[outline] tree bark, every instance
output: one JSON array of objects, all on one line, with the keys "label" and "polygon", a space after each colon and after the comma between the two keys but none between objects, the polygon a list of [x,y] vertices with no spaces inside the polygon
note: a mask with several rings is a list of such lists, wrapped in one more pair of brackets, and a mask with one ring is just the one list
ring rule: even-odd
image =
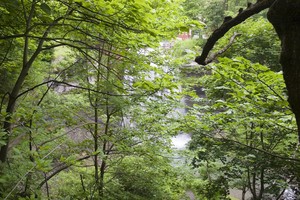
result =
[{"label": "tree bark", "polygon": [[287,89],[288,93],[288,101],[295,115],[298,128],[298,141],[300,144],[300,0],[276,0],[274,4],[270,8],[268,12],[268,19],[274,27],[281,41],[281,48],[280,62],[282,66],[283,74]]},{"label": "tree bark", "polygon": [[208,39],[206,43],[203,48],[201,55],[196,57],[195,60],[199,65],[205,65],[212,61],[208,59],[207,58],[209,53],[213,48],[216,42],[221,38],[232,28],[237,25],[241,23],[250,17],[260,12],[265,9],[269,8],[274,2],[276,0],[259,0],[254,4],[235,16],[235,17],[225,22],[217,29],[216,29]]},{"label": "tree bark", "polygon": [[43,50],[44,42],[46,41],[51,29],[62,20],[73,12],[73,9],[69,9],[65,15],[57,18],[51,23],[49,25],[45,30],[38,42],[36,48],[32,54],[30,55],[29,51],[30,49],[29,45],[30,41],[30,32],[32,28],[31,23],[32,20],[36,11],[36,7],[37,1],[33,0],[31,6],[28,18],[26,20],[26,29],[24,35],[23,61],[22,65],[22,69],[12,90],[9,94],[8,102],[6,110],[7,116],[3,124],[3,129],[6,134],[4,138],[6,144],[0,147],[0,162],[5,163],[7,158],[8,150],[10,135],[12,131],[12,124],[11,120],[14,113],[18,97],[20,97],[20,91],[30,69],[35,61],[39,55]]},{"label": "tree bark", "polygon": [[[19,93],[31,66],[33,62],[34,55],[31,57],[29,61],[28,62],[29,43],[29,39],[28,35],[30,31],[31,21],[33,17],[34,14],[36,1],[34,0],[32,3],[28,19],[26,19],[26,28],[24,36],[24,41],[23,60],[23,64],[22,69],[18,78],[9,96],[8,104],[6,110],[7,116],[3,124],[3,129],[6,134],[4,139],[5,139],[6,144],[0,147],[0,160],[3,164],[6,161],[8,150],[9,141],[10,135],[12,131],[12,125],[11,118],[12,120],[12,115],[14,112],[17,99]],[[38,48],[35,52],[36,56],[41,52]],[[42,41],[41,46],[43,43]]]}]

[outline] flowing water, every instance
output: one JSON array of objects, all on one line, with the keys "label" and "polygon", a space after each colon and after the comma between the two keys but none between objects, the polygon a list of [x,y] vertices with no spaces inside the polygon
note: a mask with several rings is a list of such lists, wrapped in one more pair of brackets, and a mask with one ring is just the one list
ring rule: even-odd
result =
[{"label": "flowing water", "polygon": [[180,133],[182,134],[178,134],[178,135],[173,137],[172,140],[172,146],[177,149],[185,149],[188,143],[191,139],[191,136],[190,135],[185,133]]}]

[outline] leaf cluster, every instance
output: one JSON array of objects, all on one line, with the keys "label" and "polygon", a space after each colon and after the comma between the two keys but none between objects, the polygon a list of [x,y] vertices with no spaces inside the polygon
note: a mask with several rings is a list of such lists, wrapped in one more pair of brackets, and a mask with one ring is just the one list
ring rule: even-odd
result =
[{"label": "leaf cluster", "polygon": [[[260,184],[264,184],[265,190],[261,193],[270,193],[275,196],[279,194],[279,190],[282,186],[279,182],[283,181],[287,176],[293,176],[293,167],[300,164],[296,161],[289,160],[289,158],[299,155],[296,149],[296,129],[295,120],[288,105],[286,91],[281,72],[275,73],[268,68],[259,64],[253,64],[249,61],[243,58],[236,58],[232,60],[227,58],[222,58],[218,64],[212,65],[208,68],[211,74],[201,77],[201,83],[205,91],[206,98],[195,99],[196,102],[190,112],[191,114],[186,119],[188,130],[193,131],[193,137],[190,148],[198,153],[193,162],[195,167],[205,166],[205,163],[221,163],[223,167],[220,168],[221,173],[220,177],[224,176],[233,183],[237,183],[237,180],[247,180],[239,184],[241,188],[245,187],[251,190],[253,186],[247,184],[253,182],[248,175],[251,174],[255,177],[256,181],[261,181]],[[284,175],[279,177],[275,176],[279,171]],[[279,181],[277,185],[268,185],[275,181]],[[262,172],[265,177],[258,177]]]}]

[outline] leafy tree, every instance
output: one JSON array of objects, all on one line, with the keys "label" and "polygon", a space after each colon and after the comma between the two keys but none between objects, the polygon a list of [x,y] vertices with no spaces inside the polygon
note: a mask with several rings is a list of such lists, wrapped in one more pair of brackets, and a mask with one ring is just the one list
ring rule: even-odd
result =
[{"label": "leafy tree", "polygon": [[124,193],[121,195],[128,195],[128,197],[123,199],[179,199],[184,191],[182,185],[183,183],[178,178],[179,174],[174,167],[169,164],[168,165],[169,161],[164,161],[164,158],[156,157],[158,158],[151,158],[146,155],[138,158],[130,157],[123,161],[121,165],[116,166],[116,179],[124,190]]},{"label": "leafy tree", "polygon": [[[173,119],[174,106],[178,104],[177,98],[169,99],[169,93],[176,93],[177,84],[174,84],[174,76],[171,71],[162,70],[148,61],[157,57],[141,53],[151,47],[157,47],[161,38],[170,39],[181,29],[186,29],[187,18],[181,16],[180,1],[85,1],[3,1],[0,5],[1,13],[1,22],[0,40],[5,48],[1,52],[1,71],[10,72],[7,80],[11,81],[13,86],[2,91],[1,118],[4,127],[1,133],[1,157],[2,165],[1,194],[7,198],[11,197],[37,195],[50,198],[51,194],[51,180],[62,171],[75,165],[88,165],[92,163],[94,177],[88,179],[94,190],[78,195],[110,196],[104,192],[107,182],[105,175],[110,166],[114,166],[117,161],[128,155],[149,153],[163,153],[162,146],[167,150],[171,135],[177,133],[176,126],[169,126]],[[65,173],[75,179],[86,184],[80,176],[72,177],[70,173]],[[12,169],[5,165],[8,160]],[[20,166],[18,160],[26,164]],[[9,176],[14,168],[14,176]],[[125,120],[136,126],[130,126]],[[139,117],[143,113],[146,117]],[[151,105],[155,99],[156,104]],[[155,74],[154,79],[151,74]]]},{"label": "leafy tree", "polygon": [[[158,42],[158,36],[171,37],[181,28],[185,26],[184,23],[175,23],[176,27],[163,26],[165,21],[176,22],[180,19],[175,15],[179,12],[178,7],[178,3],[149,1],[150,2],[135,1],[125,4],[121,1],[113,1],[108,4],[106,2],[98,1],[93,2],[79,1],[74,2],[66,1],[49,1],[42,3],[38,1],[5,1],[1,4],[1,8],[4,12],[2,26],[6,28],[1,33],[0,40],[12,39],[19,40],[22,47],[20,61],[20,72],[11,91],[8,91],[9,95],[5,96],[7,102],[6,110],[7,116],[3,125],[4,132],[7,132],[5,139],[6,144],[1,147],[0,157],[2,162],[5,162],[7,154],[7,149],[12,128],[11,117],[15,110],[17,101],[24,87],[24,83],[27,75],[41,54],[44,50],[49,50],[59,46],[68,46],[85,55],[84,49],[93,49],[95,44],[101,42],[113,44],[124,52],[126,48],[133,48],[138,49],[147,47],[155,44],[154,41]],[[136,42],[127,42],[125,46],[120,46],[124,40],[129,41],[134,37]],[[110,34],[112,30],[116,33],[112,38]],[[18,13],[23,13],[23,15],[18,15]],[[151,14],[147,11],[152,10]],[[161,11],[164,6],[164,12]],[[122,56],[122,54],[114,54],[117,55]],[[19,16],[15,20],[15,16]],[[160,19],[158,21],[153,19]]]},{"label": "leafy tree", "polygon": [[[210,166],[219,163],[217,168],[220,174],[213,173],[211,176],[216,178],[205,177],[210,182],[214,181],[228,189],[229,185],[232,187],[237,187],[245,192],[249,189],[254,199],[265,199],[269,197],[276,198],[282,194],[281,191],[288,182],[291,177],[297,177],[298,175],[294,167],[299,165],[299,160],[290,158],[298,156],[296,139],[295,120],[285,98],[285,87],[281,73],[275,73],[266,67],[258,64],[252,64],[248,61],[242,58],[238,58],[234,60],[226,59],[220,59],[220,63],[210,67],[211,75],[203,76],[200,81],[204,88],[207,98],[199,99],[199,105],[194,105],[194,107],[190,112],[194,114],[187,116],[186,123],[188,130],[193,131],[193,140],[190,147],[198,153],[193,162],[194,166]],[[280,170],[281,176],[276,176]],[[228,180],[223,182],[220,180]]]},{"label": "leafy tree", "polygon": [[263,65],[268,66],[275,71],[280,71],[281,68],[278,62],[280,49],[280,43],[275,32],[271,24],[265,18],[262,17],[258,18],[252,18],[237,26],[232,29],[222,38],[217,46],[216,51],[221,49],[226,46],[228,42],[232,36],[235,32],[241,34],[234,42],[232,45],[222,56],[234,58],[234,57],[241,56],[255,63],[257,62]]},{"label": "leafy tree", "polygon": [[[268,18],[274,27],[281,41],[282,50],[281,51],[281,56],[280,60],[284,74],[284,79],[287,86],[288,93],[289,97],[289,103],[291,106],[296,117],[297,126],[300,127],[300,107],[298,103],[300,97],[299,92],[295,86],[300,84],[297,82],[299,80],[299,74],[293,69],[297,69],[298,65],[298,59],[299,50],[294,44],[298,42],[298,36],[300,32],[298,22],[297,24],[299,13],[299,2],[291,2],[284,0],[261,0],[252,5],[252,4],[247,7],[243,12],[241,12],[233,18],[223,23],[220,28],[216,29],[207,41],[203,49],[201,56],[196,57],[195,61],[199,64],[207,64],[211,62],[218,56],[217,54],[213,56],[213,59],[207,59],[208,54],[218,40],[227,32],[233,27],[241,23],[248,18],[257,13],[258,13],[267,8],[270,8],[268,12]],[[300,136],[300,129],[298,134]],[[223,51],[219,52],[222,53]]]}]

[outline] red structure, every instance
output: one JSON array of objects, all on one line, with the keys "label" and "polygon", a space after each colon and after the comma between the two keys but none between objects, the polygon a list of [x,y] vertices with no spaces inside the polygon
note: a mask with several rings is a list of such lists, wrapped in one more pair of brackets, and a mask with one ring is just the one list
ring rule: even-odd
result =
[{"label": "red structure", "polygon": [[192,37],[191,30],[188,32],[184,32],[178,35],[177,38],[183,40],[190,39]]}]

